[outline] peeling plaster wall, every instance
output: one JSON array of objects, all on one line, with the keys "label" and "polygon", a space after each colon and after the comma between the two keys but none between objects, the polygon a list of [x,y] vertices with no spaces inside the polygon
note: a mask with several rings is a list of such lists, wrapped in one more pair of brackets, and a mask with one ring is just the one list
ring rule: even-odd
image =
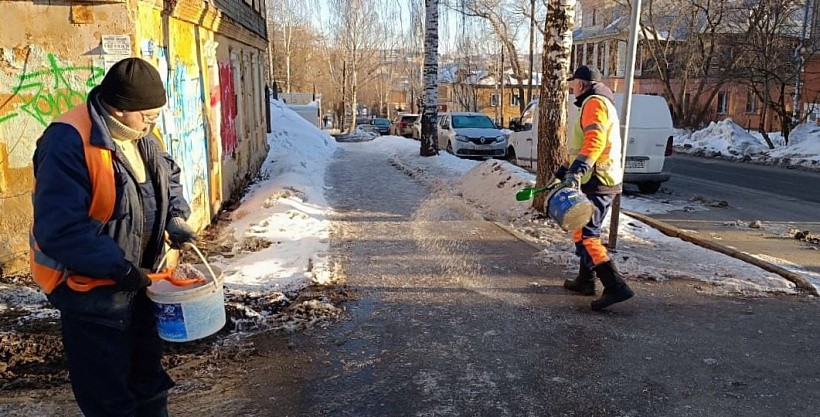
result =
[{"label": "peeling plaster wall", "polygon": [[158,123],[166,149],[182,168],[182,182],[184,194],[192,209],[192,215],[188,222],[200,229],[210,223],[211,215],[208,148],[209,142],[204,96],[207,86],[200,65],[200,51],[204,42],[201,36],[201,30],[194,24],[169,16],[163,16],[161,9],[148,2],[139,4],[137,10],[139,18],[136,33],[139,46],[137,55],[153,63],[158,69],[168,92],[169,100]]},{"label": "peeling plaster wall", "polygon": [[[222,156],[223,185],[222,194],[236,200],[245,187],[256,174],[264,161],[269,149],[266,139],[266,127],[264,95],[264,64],[266,57],[262,51],[249,47],[243,43],[218,35],[216,56],[219,69],[219,109],[212,108],[212,112],[220,115],[220,129]],[[212,90],[212,104],[216,93]]]},{"label": "peeling plaster wall", "polygon": [[[54,118],[74,105],[82,102],[92,87],[100,82],[104,73],[104,65],[100,60],[100,40],[102,35],[129,33],[132,27],[130,16],[124,4],[99,4],[91,8],[73,7],[68,3],[58,3],[46,5],[23,1],[11,2],[0,2],[3,29],[0,32],[0,214],[0,273],[8,275],[27,272],[28,230],[31,220],[31,204],[30,193],[33,184],[31,162],[37,138]],[[75,21],[93,22],[79,25]]]},{"label": "peeling plaster wall", "polygon": [[[122,57],[104,53],[101,43],[103,35],[129,35],[131,56],[139,56],[155,65],[163,78],[170,99],[158,124],[167,150],[181,166],[184,192],[193,209],[191,224],[200,228],[206,226],[230,196],[236,196],[257,173],[267,153],[264,107],[264,87],[265,39],[223,15],[213,4],[196,0],[180,0],[170,3],[159,0],[130,0],[116,3],[0,2],[0,15],[5,17],[0,35],[0,221],[0,276],[27,272],[28,230],[31,220],[30,192],[33,184],[31,160],[39,135],[56,116],[85,100],[90,89],[101,81],[108,67]],[[226,72],[232,82],[220,84],[223,64],[231,67]],[[173,10],[162,9],[171,3]]]}]

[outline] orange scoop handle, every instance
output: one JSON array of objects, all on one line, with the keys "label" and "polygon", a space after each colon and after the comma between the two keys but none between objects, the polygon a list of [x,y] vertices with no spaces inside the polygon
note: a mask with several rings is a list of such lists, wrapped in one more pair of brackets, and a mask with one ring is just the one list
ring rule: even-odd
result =
[{"label": "orange scoop handle", "polygon": [[187,286],[192,285],[197,283],[201,283],[207,280],[203,278],[187,278],[189,279],[181,278],[175,278],[169,277],[165,279],[170,283],[175,286]]},{"label": "orange scoop handle", "polygon": [[174,278],[173,276],[174,268],[167,268],[160,272],[156,273],[150,273],[146,275],[153,281],[165,280],[175,286],[187,286],[199,283],[205,282],[207,280],[203,278]]},{"label": "orange scoop handle", "polygon": [[174,269],[172,268],[166,268],[159,272],[155,273],[148,273],[147,276],[153,281],[157,281],[167,279],[171,279]]}]

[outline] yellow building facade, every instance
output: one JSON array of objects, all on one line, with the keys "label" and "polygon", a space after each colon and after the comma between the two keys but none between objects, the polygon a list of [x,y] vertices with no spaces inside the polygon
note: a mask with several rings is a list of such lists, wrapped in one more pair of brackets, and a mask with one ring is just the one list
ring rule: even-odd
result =
[{"label": "yellow building facade", "polygon": [[4,17],[4,28],[0,34],[0,213],[0,275],[23,274],[27,272],[28,228],[31,222],[32,158],[38,137],[52,120],[70,108],[83,102],[91,89],[101,82],[108,68],[120,59],[136,56],[151,62],[161,73],[168,95],[168,101],[158,125],[167,149],[181,167],[184,192],[193,209],[191,223],[200,229],[211,222],[224,202],[237,194],[257,172],[267,154],[265,100],[267,50],[263,0],[217,0],[209,2],[195,1],[129,0],[98,2],[44,2],[32,1],[0,2],[0,15]]}]

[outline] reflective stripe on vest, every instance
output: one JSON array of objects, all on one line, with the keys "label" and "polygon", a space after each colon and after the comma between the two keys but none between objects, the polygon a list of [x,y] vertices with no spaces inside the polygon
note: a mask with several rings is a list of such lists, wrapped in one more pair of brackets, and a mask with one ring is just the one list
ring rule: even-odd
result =
[{"label": "reflective stripe on vest", "polygon": [[593,172],[597,175],[602,184],[606,186],[614,186],[623,182],[623,170],[621,166],[621,146],[620,127],[617,122],[618,116],[614,104],[605,98],[593,95],[585,99],[572,130],[570,137],[568,149],[569,164],[571,164],[579,154],[583,145],[585,133],[581,125],[581,121],[584,105],[594,97],[603,102],[607,108],[608,120],[607,126],[600,127],[603,131],[607,141],[604,151],[594,163],[592,168],[582,179],[582,184],[587,183],[591,178]]},{"label": "reflective stripe on vest", "polygon": [[[53,122],[71,125],[78,132],[82,139],[86,163],[91,181],[92,197],[88,213],[89,217],[99,222],[100,227],[110,219],[113,213],[116,199],[116,190],[111,150],[90,144],[92,124],[87,105],[83,103],[60,116]],[[32,227],[30,231],[30,265],[32,275],[35,281],[47,294],[51,292],[67,278],[67,285],[74,290],[84,292],[102,285],[114,285],[115,281],[111,279],[105,279],[91,278],[68,273],[66,267],[43,253],[34,236]]]}]

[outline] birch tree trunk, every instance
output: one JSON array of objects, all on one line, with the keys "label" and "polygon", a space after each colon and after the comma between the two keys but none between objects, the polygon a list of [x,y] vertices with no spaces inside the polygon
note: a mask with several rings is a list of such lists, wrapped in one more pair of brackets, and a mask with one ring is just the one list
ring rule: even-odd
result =
[{"label": "birch tree trunk", "polygon": [[438,85],[438,6],[439,0],[425,0],[425,19],[424,64],[423,68],[424,84],[423,107],[421,127],[420,156],[432,156],[437,154],[434,144],[437,140],[437,133],[435,124],[438,101],[437,89]]},{"label": "birch tree trunk", "polygon": [[[536,187],[545,186],[566,157],[567,130],[567,110],[568,90],[567,79],[569,75],[570,58],[572,43],[572,29],[574,25],[575,0],[549,0],[547,16],[545,24],[542,66],[543,78],[539,106]],[[538,193],[533,202],[533,207],[540,211],[545,209],[545,193]]]}]

